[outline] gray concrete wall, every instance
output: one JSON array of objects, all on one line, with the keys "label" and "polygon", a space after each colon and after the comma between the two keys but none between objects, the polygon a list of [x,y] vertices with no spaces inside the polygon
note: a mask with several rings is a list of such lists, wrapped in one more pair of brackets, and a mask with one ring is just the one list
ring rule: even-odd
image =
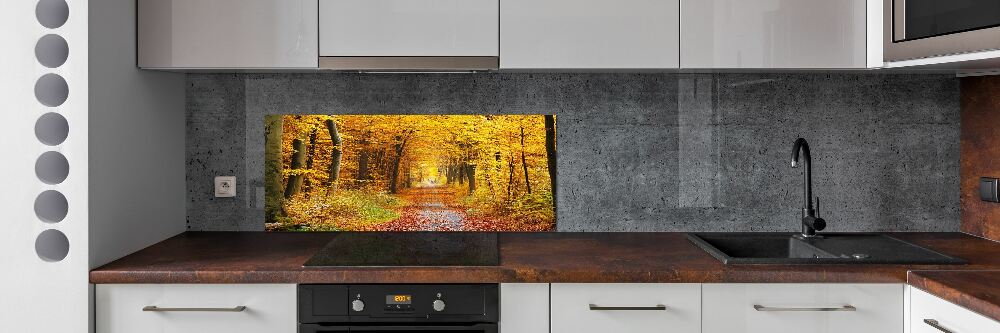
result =
[{"label": "gray concrete wall", "polygon": [[[189,75],[187,79],[187,150],[188,226],[190,230],[263,230],[263,116],[269,114],[530,114],[553,113],[558,115],[558,230],[566,231],[797,231],[801,204],[801,169],[790,169],[791,143],[799,136],[809,139],[813,151],[815,192],[822,200],[822,215],[829,223],[828,231],[958,231],[959,225],[959,86],[956,77],[939,75],[818,74],[263,74]],[[213,198],[212,179],[218,175],[237,175],[237,198]]]}]

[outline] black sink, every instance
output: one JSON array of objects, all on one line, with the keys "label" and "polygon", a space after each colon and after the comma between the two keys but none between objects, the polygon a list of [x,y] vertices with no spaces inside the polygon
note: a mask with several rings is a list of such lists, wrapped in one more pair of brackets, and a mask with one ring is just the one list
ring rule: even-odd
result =
[{"label": "black sink", "polygon": [[958,264],[965,264],[964,260],[936,252],[883,234],[866,234],[840,233],[824,234],[820,237],[804,238],[792,233],[688,233],[688,239],[725,264]]}]

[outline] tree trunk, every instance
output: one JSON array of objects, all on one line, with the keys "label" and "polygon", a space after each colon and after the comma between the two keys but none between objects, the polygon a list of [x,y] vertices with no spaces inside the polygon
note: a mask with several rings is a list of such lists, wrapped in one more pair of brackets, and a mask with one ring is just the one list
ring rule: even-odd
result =
[{"label": "tree trunk", "polygon": [[[308,170],[312,170],[313,168],[315,148],[316,144],[318,130],[314,129],[310,132],[309,139],[308,150],[306,164],[305,168]],[[310,179],[312,177],[304,177],[304,189],[306,193],[312,193],[312,183]]]},{"label": "tree trunk", "polygon": [[449,161],[445,169],[445,184],[450,186],[453,182],[453,162]]},{"label": "tree trunk", "polygon": [[522,125],[520,128],[521,158],[521,162],[524,174],[524,178],[526,186],[526,190],[528,194],[531,194],[532,192],[531,184],[530,184],[528,172],[528,167],[526,162],[525,149],[525,140],[524,129]]},{"label": "tree trunk", "polygon": [[508,202],[513,195],[514,173],[514,160],[511,156],[508,160],[509,177],[507,187],[507,196],[506,198]]},{"label": "tree trunk", "polygon": [[466,167],[466,176],[468,177],[469,191],[469,195],[473,194],[476,188],[475,177],[475,173],[476,165],[474,164],[468,164],[467,162]]},{"label": "tree trunk", "polygon": [[334,146],[331,152],[331,162],[328,168],[328,179],[326,184],[325,184],[328,189],[328,193],[334,193],[337,191],[339,183],[339,173],[341,168],[342,158],[342,140],[339,134],[335,120],[329,119],[325,123],[331,138],[332,143]]},{"label": "tree trunk", "polygon": [[281,151],[283,127],[281,115],[265,116],[265,163],[264,167],[265,179],[265,221],[271,223],[276,222],[277,217],[282,216],[283,204],[283,198],[281,190],[283,183],[283,177],[281,172],[282,166],[282,155]]},{"label": "tree trunk", "polygon": [[466,178],[465,170],[467,166],[467,163],[463,161],[457,166],[457,170],[458,178],[459,185],[464,185],[464,181]]},{"label": "tree trunk", "polygon": [[[303,141],[300,139],[294,139],[292,147],[294,151],[291,160],[291,168],[293,171],[297,171],[301,170],[305,161],[305,149]],[[297,194],[301,191],[303,180],[303,175],[299,174],[290,176],[284,192],[284,198],[288,199]]]},{"label": "tree trunk", "polygon": [[369,166],[369,159],[368,142],[365,138],[360,143],[362,147],[361,148],[359,154],[358,167],[358,171],[356,179],[362,181],[368,180],[369,176],[368,168]]},{"label": "tree trunk", "polygon": [[547,167],[550,178],[551,190],[553,198],[553,205],[555,206],[556,202],[557,182],[557,175],[556,171],[557,165],[556,158],[556,136],[555,119],[554,115],[544,115],[546,144]]},{"label": "tree trunk", "polygon": [[484,179],[486,183],[488,191],[489,194],[494,197],[496,196],[496,192],[493,183],[492,177],[490,172],[484,172]]},{"label": "tree trunk", "polygon": [[376,170],[384,172],[379,175],[375,175],[369,174],[369,179],[374,180],[380,177],[391,174],[391,163],[386,163],[386,149],[382,148],[378,148],[372,152],[369,161],[369,170]]},{"label": "tree trunk", "polygon": [[406,137],[397,136],[396,139],[397,143],[394,146],[395,157],[394,157],[390,171],[390,179],[389,192],[396,195],[397,191],[400,165],[403,156],[403,152],[405,147],[406,141]]},{"label": "tree trunk", "polygon": [[[410,171],[411,169],[410,163],[408,160],[404,169],[405,173],[405,177],[404,188],[410,188],[412,183],[413,179],[412,175]],[[423,177],[422,176],[422,169],[420,174],[418,174],[418,179]]]}]

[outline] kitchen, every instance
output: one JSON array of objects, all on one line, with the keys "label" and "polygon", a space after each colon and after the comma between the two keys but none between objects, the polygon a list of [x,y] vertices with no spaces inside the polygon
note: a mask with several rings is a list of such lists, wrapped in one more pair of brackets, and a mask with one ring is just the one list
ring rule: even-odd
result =
[{"label": "kitchen", "polygon": [[11,179],[0,203],[12,215],[0,241],[8,269],[0,285],[0,331],[78,332],[323,332],[448,331],[471,332],[1000,332],[1000,227],[995,166],[997,102],[998,10],[991,1],[974,1],[953,8],[930,1],[804,1],[328,0],[41,0],[10,3],[2,14],[5,76],[2,142],[9,153],[0,171]]}]

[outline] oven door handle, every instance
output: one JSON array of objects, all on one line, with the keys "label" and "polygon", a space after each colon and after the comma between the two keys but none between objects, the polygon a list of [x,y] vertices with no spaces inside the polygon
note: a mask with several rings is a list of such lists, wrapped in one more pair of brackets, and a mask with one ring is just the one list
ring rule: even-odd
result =
[{"label": "oven door handle", "polygon": [[350,326],[328,326],[310,325],[306,325],[302,324],[304,325],[300,325],[298,332],[301,333],[317,333],[340,332],[350,332]]},{"label": "oven door handle", "polygon": [[350,326],[350,332],[410,332],[433,331],[468,331],[488,333],[497,333],[497,328],[495,324],[482,324],[446,326],[434,325],[412,324],[412,326]]},{"label": "oven door handle", "polygon": [[354,325],[346,326],[327,326],[311,324],[304,324],[300,325],[299,333],[316,333],[339,332],[415,332],[438,331],[462,331],[471,332],[494,333],[498,333],[497,324],[492,324],[484,323],[469,325],[439,325],[414,323],[409,326],[384,326],[380,325],[362,326]]}]

